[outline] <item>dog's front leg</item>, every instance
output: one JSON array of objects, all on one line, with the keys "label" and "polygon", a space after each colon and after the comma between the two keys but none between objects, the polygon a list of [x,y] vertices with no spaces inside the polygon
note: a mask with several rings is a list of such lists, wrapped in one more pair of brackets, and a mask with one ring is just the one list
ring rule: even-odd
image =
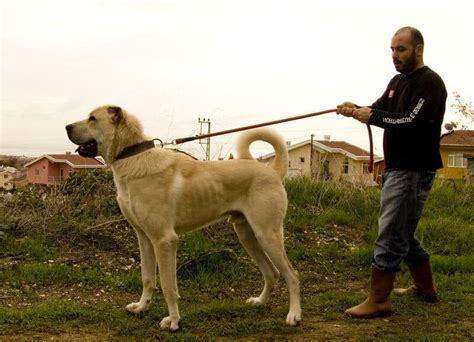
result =
[{"label": "dog's front leg", "polygon": [[152,243],[142,230],[135,226],[134,227],[138,239],[140,250],[140,256],[142,285],[143,287],[142,294],[139,302],[130,303],[126,307],[127,310],[133,313],[138,313],[148,309],[151,302],[153,292],[156,286],[156,258]]},{"label": "dog's front leg", "polygon": [[178,238],[177,234],[172,230],[170,230],[156,239],[152,239],[153,244],[159,268],[161,285],[164,297],[168,307],[169,316],[163,318],[160,324],[160,328],[164,330],[168,329],[171,331],[175,331],[179,329],[178,323],[180,319],[178,307],[178,300],[179,296],[178,292],[176,274],[176,257]]}]

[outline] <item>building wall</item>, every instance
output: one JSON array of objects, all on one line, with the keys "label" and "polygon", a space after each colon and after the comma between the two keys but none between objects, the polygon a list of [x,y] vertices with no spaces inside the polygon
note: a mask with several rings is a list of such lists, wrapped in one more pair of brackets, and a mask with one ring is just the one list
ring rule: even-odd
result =
[{"label": "building wall", "polygon": [[468,172],[467,167],[449,167],[448,161],[448,157],[450,153],[459,152],[465,155],[469,155],[474,153],[474,147],[460,147],[442,146],[440,149],[441,156],[443,163],[443,168],[437,171],[437,177],[443,179],[448,179],[459,180],[468,178]]},{"label": "building wall", "polygon": [[48,184],[48,166],[49,162],[47,158],[42,158],[42,159],[33,164],[29,165],[27,168],[27,178],[29,183],[36,184]]},{"label": "building wall", "polygon": [[[56,184],[68,178],[73,170],[74,169],[67,164],[63,163],[53,163],[49,160],[47,158],[43,158],[35,163],[28,166],[27,169],[27,178],[29,183],[36,184]],[[64,175],[61,178],[61,169]]]},{"label": "building wall", "polygon": [[469,182],[474,183],[474,157],[468,157],[467,164],[468,164],[467,168],[468,172],[468,178]]},{"label": "building wall", "polygon": [[311,161],[310,152],[310,146],[306,145],[289,151],[289,168],[293,169],[298,169],[301,175],[309,176],[310,172],[310,165]]},{"label": "building wall", "polygon": [[[289,171],[287,176],[292,177],[300,175],[320,179],[326,179],[343,180],[351,182],[360,182],[368,184],[373,184],[373,176],[369,173],[363,173],[364,167],[364,161],[355,160],[338,153],[328,153],[317,147],[313,147],[313,154],[311,158],[311,145],[307,144],[293,149],[289,152]],[[348,163],[348,173],[343,175],[343,162],[347,159]],[[267,162],[271,162],[275,158],[271,157]]]},{"label": "building wall", "polygon": [[74,169],[67,164],[65,163],[53,163],[49,162],[48,167],[49,173],[48,184],[54,184],[61,183],[67,179],[74,170]]},{"label": "building wall", "polygon": [[15,175],[13,173],[5,171],[1,172],[0,173],[0,188],[7,189],[5,190],[9,190],[13,189],[13,185],[12,181],[13,181]]}]

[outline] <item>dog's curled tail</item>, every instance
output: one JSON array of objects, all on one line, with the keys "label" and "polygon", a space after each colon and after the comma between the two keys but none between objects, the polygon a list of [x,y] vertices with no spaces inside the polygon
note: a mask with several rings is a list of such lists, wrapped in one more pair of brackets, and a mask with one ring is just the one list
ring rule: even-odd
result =
[{"label": "dog's curled tail", "polygon": [[242,159],[254,159],[250,151],[250,145],[255,141],[263,141],[271,144],[275,151],[275,156],[272,162],[271,167],[275,170],[282,180],[286,175],[288,168],[288,162],[289,158],[286,144],[282,136],[276,132],[268,128],[259,128],[257,129],[249,130],[240,135],[237,141],[237,158]]}]

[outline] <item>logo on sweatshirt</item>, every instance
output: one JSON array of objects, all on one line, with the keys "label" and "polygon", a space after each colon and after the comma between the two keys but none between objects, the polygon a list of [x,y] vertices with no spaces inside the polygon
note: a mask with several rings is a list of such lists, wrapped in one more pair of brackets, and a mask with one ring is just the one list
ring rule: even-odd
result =
[{"label": "logo on sweatshirt", "polygon": [[396,90],[392,89],[389,91],[389,93],[388,97],[391,98],[393,98],[395,91]]}]

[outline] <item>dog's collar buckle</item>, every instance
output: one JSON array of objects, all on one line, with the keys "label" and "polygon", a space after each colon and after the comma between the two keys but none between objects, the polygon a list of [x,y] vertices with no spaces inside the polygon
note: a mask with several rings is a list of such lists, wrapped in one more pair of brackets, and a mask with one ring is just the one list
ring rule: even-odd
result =
[{"label": "dog's collar buckle", "polygon": [[155,144],[154,140],[149,140],[133,145],[129,146],[125,148],[119,153],[115,159],[118,160],[124,159],[141,153],[145,151],[156,147]]}]

